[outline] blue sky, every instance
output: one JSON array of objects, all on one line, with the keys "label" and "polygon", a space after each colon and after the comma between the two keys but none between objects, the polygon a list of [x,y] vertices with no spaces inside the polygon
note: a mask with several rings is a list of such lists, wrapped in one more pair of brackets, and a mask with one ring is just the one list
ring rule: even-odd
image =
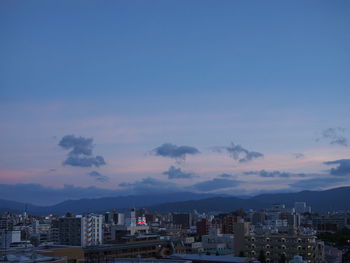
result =
[{"label": "blue sky", "polygon": [[[293,185],[302,180],[316,179],[320,176],[331,177],[329,170],[335,167],[323,163],[349,158],[349,151],[350,125],[349,118],[350,74],[350,3],[346,1],[129,1],[1,1],[0,6],[0,75],[0,120],[2,124],[0,144],[0,182],[4,184],[40,184],[46,187],[60,188],[67,184],[79,187],[95,186],[100,188],[121,189],[120,184],[131,186],[150,178],[185,189],[213,180],[225,172],[234,176],[229,183],[234,188],[216,188],[220,192],[255,193],[261,191],[294,190]],[[69,153],[57,144],[66,135],[93,139],[93,154],[103,156],[106,164],[99,167],[79,167],[62,164]],[[188,155],[185,161],[154,155],[151,151],[165,143],[195,147],[201,154]],[[235,160],[227,149],[232,142],[246,150],[260,153],[264,156],[244,163]],[[307,173],[305,177],[292,176],[286,181],[243,172],[262,170],[296,173]],[[194,177],[169,179],[164,174],[172,166]],[[305,188],[331,187],[327,178],[324,185],[305,184]],[[349,184],[347,172],[336,186]],[[89,175],[95,171],[104,176],[105,180]],[[331,143],[334,138],[346,138],[342,143]],[[301,153],[302,158],[295,158],[295,153]],[[221,153],[214,150],[221,146]]]}]

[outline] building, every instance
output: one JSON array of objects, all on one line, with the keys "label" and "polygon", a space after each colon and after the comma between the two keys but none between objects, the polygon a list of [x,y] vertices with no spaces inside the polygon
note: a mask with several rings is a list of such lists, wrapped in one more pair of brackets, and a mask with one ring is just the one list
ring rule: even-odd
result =
[{"label": "building", "polygon": [[173,224],[179,226],[183,229],[189,229],[191,227],[192,223],[192,217],[190,213],[174,213],[172,214],[173,220]]},{"label": "building", "polygon": [[196,222],[196,227],[197,235],[201,236],[209,234],[208,233],[208,227],[209,229],[208,219],[206,218],[205,218],[201,219],[202,220]]},{"label": "building", "polygon": [[341,250],[334,247],[329,246],[325,246],[325,259],[327,263],[341,263],[342,261],[342,252]]},{"label": "building", "polygon": [[106,212],[104,215],[104,223],[108,224],[119,225],[124,225],[125,223],[125,215],[124,213],[120,213],[116,211],[112,211],[110,212]]},{"label": "building", "polygon": [[21,232],[19,231],[12,230],[8,230],[0,229],[0,249],[7,249],[10,247],[11,243],[17,243],[21,241]]},{"label": "building", "polygon": [[59,242],[61,245],[82,246],[82,222],[81,217],[75,217],[68,215],[65,217],[59,218],[58,226],[59,238]]},{"label": "building", "polygon": [[309,263],[320,263],[324,261],[324,243],[316,239],[315,232],[304,230],[306,231],[295,230],[291,232],[282,232],[265,230],[265,231],[259,233],[252,231],[245,235],[245,243],[240,243],[241,247],[237,247],[238,251],[237,252],[245,255],[245,256],[258,258],[262,250],[266,258],[266,262],[279,262],[283,256],[287,260],[292,260],[295,255],[301,256]]},{"label": "building", "polygon": [[229,214],[225,216],[224,216],[222,220],[222,233],[227,234],[233,234],[234,232],[234,228],[235,224],[237,224],[241,219],[242,218],[238,216],[233,214]]},{"label": "building", "polygon": [[202,238],[202,243],[204,250],[215,250],[217,251],[226,249],[233,250],[234,246],[234,235],[232,234],[221,234],[219,229],[217,229],[213,228],[209,230],[209,235],[203,235]]},{"label": "building", "polygon": [[347,224],[347,218],[343,215],[334,215],[332,216],[321,216],[313,219],[312,221],[314,229],[315,229],[320,232],[325,231],[325,232],[330,231],[335,231],[343,229]]},{"label": "building", "polygon": [[116,258],[112,259],[108,259],[107,262],[108,263],[192,263],[192,261],[177,260],[167,259],[148,259],[132,258],[134,259],[126,258]]},{"label": "building", "polygon": [[311,207],[306,205],[306,202],[295,202],[294,208],[296,213],[302,214],[305,213],[311,213]]},{"label": "building", "polygon": [[189,260],[193,263],[208,263],[210,262],[217,263],[259,263],[259,262],[253,259],[245,257],[241,257],[223,256],[214,256],[206,255],[198,254],[200,255],[192,254],[175,254],[171,256],[168,258],[175,259]]},{"label": "building", "polygon": [[260,212],[254,212],[251,217],[252,217],[251,220],[252,224],[255,225],[264,224],[266,220],[266,213],[262,211],[258,211]]},{"label": "building", "polygon": [[80,216],[74,217],[69,215],[65,217],[59,218],[58,228],[59,232],[59,243],[63,245],[80,246],[89,246],[101,244],[103,243],[102,221],[103,219],[102,215],[95,215],[91,214],[86,216]]},{"label": "building", "polygon": [[158,238],[153,237],[153,238],[142,239],[136,240],[138,239],[125,240],[127,241],[123,243],[113,244],[108,244],[97,246],[85,247],[84,250],[85,262],[88,263],[113,262],[114,258],[163,258],[180,251],[185,251],[184,247],[180,240],[160,240],[158,236]]}]

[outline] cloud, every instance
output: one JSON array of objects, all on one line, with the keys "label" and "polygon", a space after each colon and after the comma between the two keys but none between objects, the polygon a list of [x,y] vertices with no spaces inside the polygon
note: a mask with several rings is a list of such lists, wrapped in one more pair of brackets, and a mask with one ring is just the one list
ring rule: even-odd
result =
[{"label": "cloud", "polygon": [[103,182],[107,182],[109,181],[109,177],[103,175],[96,171],[91,171],[93,172],[88,173],[88,175],[94,178],[95,178],[96,181]]},{"label": "cloud", "polygon": [[191,186],[193,189],[201,191],[209,191],[218,190],[222,189],[235,187],[239,185],[241,182],[237,180],[228,179],[224,178],[215,178],[213,179],[197,183]]},{"label": "cloud", "polygon": [[303,173],[296,174],[294,173],[275,171],[271,171],[261,170],[259,171],[252,171],[244,172],[245,175],[257,175],[263,177],[279,177],[283,178],[296,177],[304,177],[307,175]]},{"label": "cloud", "polygon": [[301,159],[305,158],[305,155],[302,153],[293,153],[293,156],[297,159]]},{"label": "cloud", "polygon": [[231,143],[231,145],[227,147],[216,147],[215,146],[214,151],[219,152],[226,152],[235,160],[237,160],[242,163],[245,162],[251,161],[254,159],[259,158],[264,156],[263,154],[258,152],[252,151],[250,151],[237,144]]},{"label": "cloud", "polygon": [[168,176],[168,179],[189,179],[194,177],[194,175],[192,173],[188,173],[184,172],[179,168],[177,168],[173,166],[171,166],[168,170],[162,173],[163,174]]},{"label": "cloud", "polygon": [[227,178],[235,178],[235,176],[230,174],[223,173],[223,174],[218,175],[218,177]]},{"label": "cloud", "polygon": [[[343,133],[344,133],[345,129],[340,127],[336,127],[338,128],[329,128],[322,131],[321,135],[322,139],[326,139],[330,140],[330,144],[344,146],[348,146],[348,142],[347,138],[340,134]],[[321,139],[319,138],[316,140],[318,141]]]},{"label": "cloud", "polygon": [[343,176],[350,175],[350,159],[341,159],[339,160],[332,161],[326,162],[324,162],[324,164],[329,165],[337,165],[337,167],[333,168],[331,168],[329,172],[330,172],[331,175],[339,176]]},{"label": "cloud", "polygon": [[80,154],[89,156],[92,155],[93,143],[93,139],[91,138],[77,137],[73,135],[65,135],[61,140],[58,145],[67,150],[71,150],[68,154],[78,155]]},{"label": "cloud", "polygon": [[94,166],[98,167],[106,164],[104,159],[102,156],[90,157],[72,156],[68,156],[66,160],[62,163],[65,165],[75,166],[80,167],[90,167]]},{"label": "cloud", "polygon": [[179,146],[169,143],[165,143],[160,146],[152,150],[151,153],[157,156],[167,157],[176,159],[181,160],[185,160],[186,155],[194,155],[200,153],[198,149],[194,147],[188,146]]},{"label": "cloud", "polygon": [[148,177],[140,180],[141,181],[137,181],[130,183],[120,183],[118,186],[122,187],[130,192],[134,194],[141,194],[158,193],[179,192],[180,188],[175,184],[149,177]]},{"label": "cloud", "polygon": [[93,147],[94,147],[92,138],[85,138],[80,136],[78,137],[74,135],[67,135],[62,138],[58,144],[61,147],[66,150],[70,150],[68,154],[67,158],[63,163],[63,165],[67,165],[79,167],[90,167],[94,166],[98,167],[107,164],[102,156],[93,156]]},{"label": "cloud", "polygon": [[347,179],[342,177],[336,177],[338,178],[330,177],[321,177],[324,175],[319,175],[318,177],[302,180],[289,184],[290,187],[296,190],[321,190],[323,189],[332,187],[337,186],[340,184],[342,184],[347,181]]}]

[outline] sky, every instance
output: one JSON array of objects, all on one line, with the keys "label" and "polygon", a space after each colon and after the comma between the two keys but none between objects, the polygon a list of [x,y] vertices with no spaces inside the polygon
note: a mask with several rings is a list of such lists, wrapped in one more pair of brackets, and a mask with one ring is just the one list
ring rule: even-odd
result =
[{"label": "sky", "polygon": [[92,1],[88,0],[34,1],[2,0],[0,4],[0,190],[0,198],[12,199],[19,193],[54,192],[62,198],[76,197],[77,192],[93,197],[115,194],[134,194],[167,191],[186,191],[248,195],[266,192],[284,192],[306,190],[318,190],[350,185],[350,15],[350,2],[346,0],[326,1],[241,1],[207,0]]}]

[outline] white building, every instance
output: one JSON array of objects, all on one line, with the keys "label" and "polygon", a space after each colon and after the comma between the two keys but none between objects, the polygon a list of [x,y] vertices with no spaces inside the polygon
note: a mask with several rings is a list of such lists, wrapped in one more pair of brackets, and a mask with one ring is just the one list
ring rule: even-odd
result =
[{"label": "white building", "polygon": [[18,242],[22,241],[21,240],[21,232],[19,231],[12,231],[8,230],[0,229],[0,249],[7,249],[10,247],[11,243]]},{"label": "white building", "polygon": [[113,240],[117,240],[126,235],[145,234],[149,233],[149,228],[150,228],[147,223],[145,217],[142,217],[136,218],[136,213],[135,209],[132,209],[130,213],[130,217],[126,218],[123,225],[121,224],[111,226],[111,239]]},{"label": "white building", "polygon": [[103,228],[102,230],[103,217],[104,216],[100,215],[89,214],[89,215],[82,217],[81,232],[82,233],[81,240],[82,246],[87,246],[98,245],[103,243]]},{"label": "white building", "polygon": [[222,234],[220,233],[220,229],[212,228],[210,229],[209,230],[209,235],[203,235],[202,238],[202,244],[204,249],[207,250],[211,249],[216,250],[229,249],[233,249],[234,247],[234,235],[232,234]]}]

